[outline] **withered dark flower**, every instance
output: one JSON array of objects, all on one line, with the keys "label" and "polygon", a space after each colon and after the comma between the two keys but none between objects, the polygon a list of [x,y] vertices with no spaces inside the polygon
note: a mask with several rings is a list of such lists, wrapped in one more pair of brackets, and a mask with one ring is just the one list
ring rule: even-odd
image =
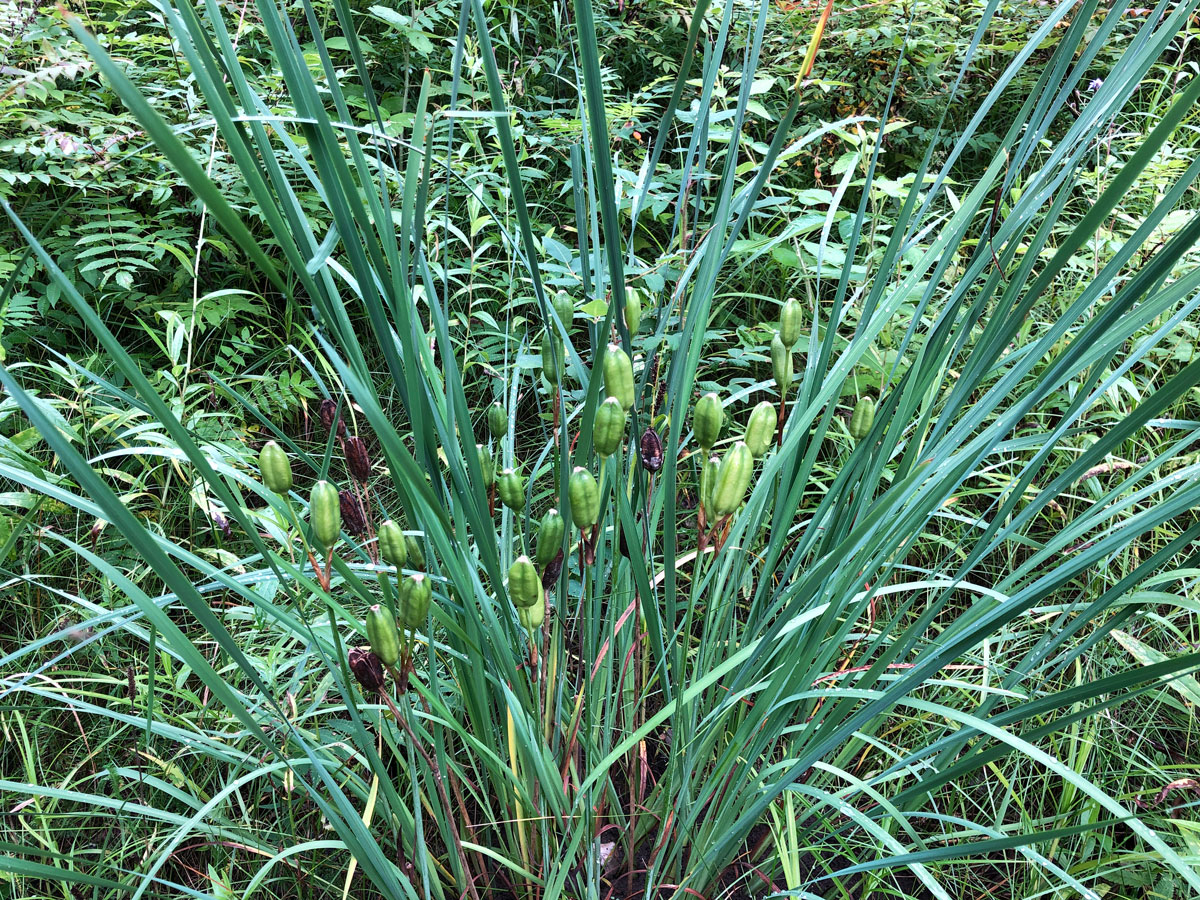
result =
[{"label": "withered dark flower", "polygon": [[218,529],[227,540],[231,540],[233,536],[232,528],[227,518],[221,513],[214,510],[211,515],[214,526]]},{"label": "withered dark flower", "polygon": [[339,494],[339,505],[343,527],[351,534],[357,537],[364,535],[367,529],[366,515],[361,502],[357,496],[348,490],[341,490]]},{"label": "withered dark flower", "polygon": [[661,438],[653,428],[647,428],[640,438],[639,447],[639,457],[642,465],[650,472],[656,472],[662,467],[664,460],[664,446]]},{"label": "withered dark flower", "polygon": [[321,401],[319,408],[319,415],[327,434],[334,429],[336,424],[337,437],[342,438],[346,437],[346,426],[338,412],[337,402],[330,398],[326,398]]},{"label": "withered dark flower", "polygon": [[542,585],[544,590],[551,590],[556,584],[561,574],[564,563],[564,552],[560,549],[557,554],[547,565],[542,574]]},{"label": "withered dark flower", "polygon": [[347,439],[344,447],[346,463],[351,476],[361,484],[365,484],[371,479],[372,465],[365,441],[360,437],[354,436]]},{"label": "withered dark flower", "polygon": [[381,660],[370,649],[362,647],[355,647],[349,651],[348,660],[351,671],[364,691],[373,693],[381,691],[385,683],[385,676]]}]

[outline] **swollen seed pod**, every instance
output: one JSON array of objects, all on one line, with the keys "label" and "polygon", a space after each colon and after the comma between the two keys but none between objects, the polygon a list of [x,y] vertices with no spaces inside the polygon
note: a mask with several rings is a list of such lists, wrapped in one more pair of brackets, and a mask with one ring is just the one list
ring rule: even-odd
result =
[{"label": "swollen seed pod", "polygon": [[269,441],[263,447],[259,455],[259,463],[263,484],[271,491],[277,494],[286,496],[291,489],[293,482],[292,471],[287,453],[274,441]]},{"label": "swollen seed pod", "polygon": [[723,422],[724,414],[720,399],[716,393],[710,392],[701,397],[695,406],[693,414],[693,431],[697,444],[705,454],[709,453],[717,440],[719,436]]},{"label": "swollen seed pod", "polygon": [[593,429],[593,445],[598,455],[603,459],[615,453],[621,445],[627,422],[626,412],[616,398],[608,397],[596,410]]},{"label": "swollen seed pod", "polygon": [[752,454],[756,459],[764,456],[771,446],[775,433],[778,416],[773,404],[769,401],[764,400],[757,404],[750,416],[746,427],[744,439]]},{"label": "swollen seed pod", "polygon": [[319,543],[326,548],[331,547],[338,539],[341,527],[341,514],[339,492],[330,482],[322,480],[313,486],[310,496],[310,520],[314,535]]},{"label": "swollen seed pod", "polygon": [[394,666],[398,660],[400,652],[400,643],[398,631],[392,614],[377,604],[370,607],[365,622],[367,637],[372,651],[385,666]]},{"label": "swollen seed pod", "polygon": [[568,495],[571,505],[572,520],[577,528],[585,530],[594,526],[599,519],[600,507],[599,489],[595,479],[589,471],[582,467],[576,467],[571,474],[568,485]]},{"label": "swollen seed pod", "polygon": [[779,319],[779,335],[782,343],[790,351],[800,338],[803,324],[803,311],[798,301],[790,297],[782,306]]},{"label": "swollen seed pod", "polygon": [[565,330],[570,331],[572,326],[575,312],[573,300],[566,291],[560,289],[555,296],[552,305],[554,311]]},{"label": "swollen seed pod", "polygon": [[482,473],[484,487],[490,488],[495,481],[495,469],[494,460],[491,452],[484,444],[477,444],[477,451],[479,463]]},{"label": "swollen seed pod", "polygon": [[745,442],[739,441],[726,451],[719,468],[713,488],[712,499],[713,512],[719,517],[731,514],[740,506],[750,483],[753,471],[753,457]]},{"label": "swollen seed pod", "polygon": [[565,532],[565,521],[556,509],[552,508],[543,516],[539,525],[537,534],[535,559],[539,567],[545,568],[562,549],[562,544]]},{"label": "swollen seed pod", "polygon": [[628,411],[633,406],[635,394],[632,362],[623,349],[617,344],[609,344],[603,359],[603,370],[606,395],[616,399],[624,410]]},{"label": "swollen seed pod", "polygon": [[424,570],[426,563],[425,557],[420,543],[413,535],[405,535],[405,543],[407,556],[408,568],[420,570]]},{"label": "swollen seed pod", "polygon": [[344,449],[347,468],[354,479],[361,484],[367,484],[371,478],[372,464],[365,441],[360,437],[354,436],[345,440]]},{"label": "swollen seed pod", "polygon": [[642,308],[641,292],[637,288],[627,287],[625,292],[624,321],[631,337],[637,333],[641,322]]},{"label": "swollen seed pod", "polygon": [[533,631],[541,627],[545,618],[545,602],[537,603],[529,607],[518,609],[518,617],[522,626],[529,631]]},{"label": "swollen seed pod", "polygon": [[869,433],[873,425],[876,408],[874,400],[868,396],[863,396],[857,402],[850,417],[848,429],[851,436],[856,443],[862,441]]},{"label": "swollen seed pod", "polygon": [[664,446],[661,438],[653,428],[648,427],[643,433],[639,442],[639,459],[643,467],[650,472],[656,472],[662,467],[664,460]]},{"label": "swollen seed pod", "polygon": [[505,410],[501,403],[497,400],[489,409],[487,415],[487,422],[490,433],[497,440],[501,439],[508,433],[508,418]]},{"label": "swollen seed pod", "polygon": [[793,367],[792,352],[783,342],[780,336],[776,334],[772,341],[770,351],[773,375],[781,396],[786,393],[791,384],[793,376]]},{"label": "swollen seed pod", "polygon": [[423,573],[415,573],[404,579],[399,586],[398,595],[398,606],[401,622],[409,632],[414,632],[425,623],[431,603],[432,595],[432,586],[430,581]]},{"label": "swollen seed pod", "polygon": [[381,524],[378,529],[378,545],[381,558],[389,565],[399,569],[403,568],[407,560],[407,543],[402,530],[398,524],[389,519]]},{"label": "swollen seed pod", "polygon": [[560,385],[565,366],[565,349],[562,341],[547,334],[542,337],[541,352],[542,373],[548,383],[552,386]]},{"label": "swollen seed pod", "polygon": [[713,493],[720,467],[721,461],[718,456],[713,455],[705,462],[701,471],[700,484],[700,502],[705,512],[710,516],[714,515],[713,504]]},{"label": "swollen seed pod", "polygon": [[526,504],[524,478],[513,469],[506,469],[501,472],[497,480],[497,492],[503,505],[516,512],[520,512]]},{"label": "swollen seed pod", "polygon": [[509,570],[508,592],[515,606],[519,609],[531,607],[543,599],[543,590],[540,578],[532,561],[527,556],[521,555],[512,565]]}]

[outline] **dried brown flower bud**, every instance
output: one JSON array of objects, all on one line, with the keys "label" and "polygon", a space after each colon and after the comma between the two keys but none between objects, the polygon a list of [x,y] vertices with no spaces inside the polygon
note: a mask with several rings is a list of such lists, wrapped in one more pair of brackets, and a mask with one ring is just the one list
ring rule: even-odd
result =
[{"label": "dried brown flower bud", "polygon": [[349,472],[355,480],[364,485],[370,480],[372,469],[372,463],[364,440],[360,437],[355,436],[346,439],[344,449],[346,462]]},{"label": "dried brown flower bud", "polygon": [[557,584],[564,564],[564,552],[560,549],[557,554],[547,565],[542,574],[542,585],[543,589],[549,591]]},{"label": "dried brown flower bud", "polygon": [[346,435],[346,426],[338,412],[337,402],[330,398],[325,398],[320,402],[319,411],[320,419],[327,433],[331,431],[336,427],[338,437],[343,439]]},{"label": "dried brown flower bud", "polygon": [[344,528],[351,534],[357,537],[365,535],[367,525],[365,512],[361,502],[357,496],[348,490],[343,490],[338,493],[341,517]]},{"label": "dried brown flower bud", "polygon": [[353,675],[365,692],[373,693],[381,691],[385,683],[384,671],[381,660],[370,649],[362,647],[355,647],[350,650],[348,656],[349,665]]},{"label": "dried brown flower bud", "polygon": [[664,447],[661,438],[653,428],[647,428],[640,438],[639,449],[639,457],[642,465],[650,472],[656,472],[662,467],[664,460]]}]

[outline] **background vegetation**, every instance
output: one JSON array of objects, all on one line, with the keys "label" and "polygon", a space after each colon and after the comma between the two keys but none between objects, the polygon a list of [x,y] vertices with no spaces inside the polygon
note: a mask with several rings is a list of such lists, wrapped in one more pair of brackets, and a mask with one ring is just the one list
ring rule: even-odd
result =
[{"label": "background vegetation", "polygon": [[[908,3],[434,3],[390,5],[90,2],[75,9],[0,0],[0,383],[0,884],[15,897],[428,897],[432,896],[1185,897],[1200,888],[1196,736],[1197,486],[1197,23],[1194,4]],[[694,399],[715,390],[727,407],[718,455],[735,443],[754,404],[781,398],[768,347],[786,297],[805,309],[779,448],[765,456],[727,539],[696,553],[700,455],[691,431]],[[371,530],[390,515],[416,540],[405,566],[435,583],[435,606],[419,632],[409,691],[363,692],[347,666],[370,604],[392,605],[403,575],[380,562]],[[574,527],[543,629],[530,637],[509,601],[506,575],[552,505],[572,517],[566,478],[576,464],[596,473],[603,509],[595,562],[585,563]],[[369,530],[342,534],[330,584],[306,564],[308,489],[321,477],[363,491],[318,409],[328,399],[370,448]],[[603,462],[591,450],[608,341],[630,351],[638,385],[625,448]],[[526,476],[523,509],[490,508],[476,442]],[[259,484],[256,453],[269,438],[288,448],[297,482],[288,502]],[[648,426],[662,437],[667,463],[653,475],[638,461],[637,440]],[[541,346],[560,338],[566,359],[561,393],[543,379]],[[855,441],[848,414],[862,395],[880,403],[871,433]],[[644,297],[642,328],[629,329],[618,283]],[[500,402],[507,434],[489,431],[484,411]],[[571,322],[551,311],[560,290],[571,300]]]}]

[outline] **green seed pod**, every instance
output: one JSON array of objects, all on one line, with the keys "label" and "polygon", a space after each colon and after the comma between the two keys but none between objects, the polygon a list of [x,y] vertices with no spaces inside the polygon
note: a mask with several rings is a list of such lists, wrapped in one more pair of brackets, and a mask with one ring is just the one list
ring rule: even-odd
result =
[{"label": "green seed pod", "polygon": [[411,633],[421,627],[426,621],[432,597],[432,586],[429,578],[420,572],[409,576],[401,582],[398,592],[398,606],[401,622]]},{"label": "green seed pod", "polygon": [[693,414],[693,429],[696,442],[704,453],[709,453],[719,436],[723,423],[724,414],[721,402],[717,394],[711,392],[701,397],[695,406]]},{"label": "green seed pod", "polygon": [[895,340],[895,329],[889,321],[881,330],[878,337],[878,341],[881,347],[885,349],[889,349],[893,348]]},{"label": "green seed pod", "polygon": [[777,421],[777,413],[772,403],[764,400],[755,407],[750,416],[745,431],[744,440],[755,459],[764,456],[771,446],[775,433]]},{"label": "green seed pod", "polygon": [[400,652],[400,640],[395,621],[391,613],[378,605],[374,605],[369,610],[365,620],[366,632],[371,649],[385,666],[394,666],[398,660]]},{"label": "green seed pod", "polygon": [[413,535],[406,535],[405,539],[408,567],[412,569],[424,570],[426,563],[425,557],[420,542]]},{"label": "green seed pod", "polygon": [[338,539],[341,527],[340,497],[336,488],[329,481],[318,481],[313,487],[310,496],[310,522],[317,541],[326,548],[331,547]]},{"label": "green seed pod", "polygon": [[770,352],[772,364],[773,375],[779,391],[782,396],[790,386],[793,378],[793,369],[792,352],[783,342],[780,336],[776,334],[772,341]]},{"label": "green seed pod", "polygon": [[606,396],[615,398],[626,412],[632,407],[634,402],[634,382],[632,362],[623,349],[618,344],[609,344],[603,360],[603,370]]},{"label": "green seed pod", "polygon": [[289,457],[282,447],[274,441],[269,441],[263,447],[259,455],[259,463],[263,484],[272,492],[286,496],[291,489],[293,480]]},{"label": "green seed pod", "polygon": [[540,568],[546,567],[561,550],[565,531],[565,521],[556,509],[551,508],[542,518],[537,532],[535,557],[537,564]]},{"label": "green seed pod", "polygon": [[400,526],[390,519],[380,525],[377,533],[380,556],[386,563],[399,569],[404,567],[408,556],[406,539]]},{"label": "green seed pod", "polygon": [[548,383],[553,386],[559,386],[565,367],[565,349],[562,341],[547,334],[542,337],[541,352],[542,373]]},{"label": "green seed pod", "polygon": [[568,293],[564,289],[557,292],[552,304],[554,311],[565,330],[569,331],[572,327],[575,311],[574,302]]},{"label": "green seed pod", "polygon": [[750,483],[753,471],[753,456],[745,442],[739,441],[727,450],[721,462],[713,488],[712,499],[713,512],[719,517],[731,514],[740,506]]},{"label": "green seed pod", "polygon": [[529,631],[533,631],[541,627],[545,618],[545,603],[541,602],[525,608],[518,608],[518,617],[522,626]]},{"label": "green seed pod", "polygon": [[606,458],[618,450],[624,437],[627,421],[627,415],[617,399],[610,397],[600,404],[595,413],[593,432],[593,445],[600,458]]},{"label": "green seed pod", "polygon": [[571,474],[568,485],[568,496],[570,501],[572,519],[575,525],[582,530],[590,528],[599,520],[600,506],[599,489],[595,479],[589,471],[582,467],[576,467]]},{"label": "green seed pod", "polygon": [[782,305],[779,321],[779,336],[786,349],[791,350],[800,338],[803,324],[803,311],[799,303],[794,298],[790,298]]},{"label": "green seed pod", "polygon": [[490,488],[495,480],[495,469],[494,460],[491,452],[484,444],[477,444],[477,451],[480,467],[482,471],[484,486]]},{"label": "green seed pod", "polygon": [[526,500],[524,478],[513,469],[506,469],[501,472],[497,480],[497,492],[503,505],[516,512],[520,512],[524,508]]},{"label": "green seed pod", "polygon": [[857,402],[852,412],[849,422],[849,433],[856,443],[862,441],[869,433],[873,424],[876,408],[874,400],[868,396],[863,396]]},{"label": "green seed pod", "polygon": [[720,467],[721,459],[713,454],[705,463],[701,471],[700,484],[700,501],[706,514],[713,515],[713,493]]},{"label": "green seed pod", "polygon": [[508,590],[511,600],[518,609],[531,607],[543,599],[543,590],[540,577],[532,561],[526,556],[522,555],[511,566],[509,572]]},{"label": "green seed pod", "polygon": [[490,433],[497,440],[501,439],[508,433],[508,421],[507,414],[501,403],[497,400],[489,409],[487,415],[487,422]]},{"label": "green seed pod", "polygon": [[641,292],[637,288],[627,287],[625,293],[624,320],[631,337],[637,333],[641,322],[642,308]]}]

